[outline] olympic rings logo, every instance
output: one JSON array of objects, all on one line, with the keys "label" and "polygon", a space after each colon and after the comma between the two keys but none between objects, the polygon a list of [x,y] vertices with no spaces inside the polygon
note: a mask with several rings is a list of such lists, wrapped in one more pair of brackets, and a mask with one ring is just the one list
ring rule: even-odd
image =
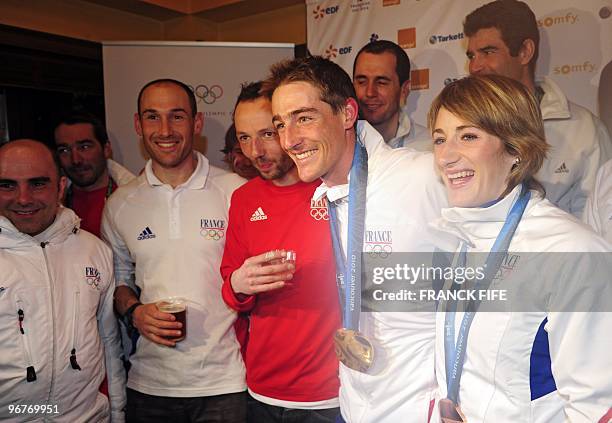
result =
[{"label": "olympic rings logo", "polygon": [[392,253],[392,249],[391,245],[385,244],[384,245],[380,244],[365,244],[365,252],[369,254],[371,258],[376,258],[376,257],[380,258],[385,259]]},{"label": "olympic rings logo", "polygon": [[198,102],[202,101],[207,104],[213,104],[217,99],[221,98],[223,94],[223,90],[221,86],[216,84],[209,87],[203,84],[201,84],[192,89],[196,97]]},{"label": "olympic rings logo", "polygon": [[310,213],[311,217],[318,221],[323,220],[329,220],[329,217],[327,208],[311,208]]},{"label": "olympic rings logo", "polygon": [[86,277],[86,281],[88,285],[93,286],[91,287],[99,290],[100,278],[99,276],[95,277],[91,276],[90,277]]},{"label": "olympic rings logo", "polygon": [[224,237],[224,230],[222,229],[214,229],[202,228],[200,232],[201,235],[207,240],[213,240],[217,241]]}]

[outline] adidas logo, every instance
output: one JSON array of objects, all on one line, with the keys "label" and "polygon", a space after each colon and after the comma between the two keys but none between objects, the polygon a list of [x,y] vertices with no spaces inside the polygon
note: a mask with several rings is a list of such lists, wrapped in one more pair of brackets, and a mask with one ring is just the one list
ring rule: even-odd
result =
[{"label": "adidas logo", "polygon": [[569,171],[564,161],[554,172],[556,174],[565,173],[569,173]]},{"label": "adidas logo", "polygon": [[260,206],[252,215],[250,219],[251,222],[256,221],[267,220],[268,217],[267,216],[264,212]]},{"label": "adidas logo", "polygon": [[148,226],[141,232],[142,233],[138,236],[137,240],[141,240],[152,239],[156,237],[156,236],[151,230]]}]

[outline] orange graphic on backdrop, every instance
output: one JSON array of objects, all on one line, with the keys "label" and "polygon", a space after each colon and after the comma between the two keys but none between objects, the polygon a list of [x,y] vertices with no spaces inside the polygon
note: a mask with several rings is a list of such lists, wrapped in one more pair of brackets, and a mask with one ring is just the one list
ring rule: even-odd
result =
[{"label": "orange graphic on backdrop", "polygon": [[416,28],[412,27],[414,28],[410,28],[402,29],[398,30],[398,45],[404,49],[413,48],[416,46]]},{"label": "orange graphic on backdrop", "polygon": [[410,90],[422,90],[429,89],[429,68],[423,69],[415,69],[411,71]]}]

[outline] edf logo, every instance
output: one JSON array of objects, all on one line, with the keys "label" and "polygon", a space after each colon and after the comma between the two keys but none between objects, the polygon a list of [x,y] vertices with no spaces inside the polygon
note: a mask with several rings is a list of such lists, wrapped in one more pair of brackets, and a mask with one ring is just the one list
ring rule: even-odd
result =
[{"label": "edf logo", "polygon": [[347,54],[351,52],[352,50],[352,46],[348,46],[339,48],[335,48],[331,43],[327,49],[326,49],[324,54],[323,57],[327,59],[331,59],[335,58],[339,54]]},{"label": "edf logo", "polygon": [[315,19],[322,19],[325,15],[329,15],[337,13],[339,9],[339,5],[327,7],[325,8],[320,5],[317,5],[313,10],[313,14]]}]

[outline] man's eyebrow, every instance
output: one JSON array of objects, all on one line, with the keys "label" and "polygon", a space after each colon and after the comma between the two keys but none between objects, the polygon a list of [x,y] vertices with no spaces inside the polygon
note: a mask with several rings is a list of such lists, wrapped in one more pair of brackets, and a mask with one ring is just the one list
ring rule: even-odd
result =
[{"label": "man's eyebrow", "polygon": [[496,50],[500,49],[496,46],[492,45],[487,45],[478,49],[478,51],[482,52],[492,50]]},{"label": "man's eyebrow", "polygon": [[[294,117],[299,114],[304,113],[318,113],[318,109],[310,107],[305,107],[291,111],[288,115],[288,117]],[[281,120],[281,116],[279,115],[274,115],[272,120]]]},{"label": "man's eyebrow", "polygon": [[28,179],[28,182],[31,183],[46,183],[51,181],[51,179],[50,177],[46,177],[42,176],[40,177],[36,177]]},{"label": "man's eyebrow", "polygon": [[0,179],[0,184],[16,184],[16,181],[11,179]]},{"label": "man's eyebrow", "polygon": [[[187,113],[187,112],[184,108],[180,108],[180,107],[178,108],[174,108],[170,109],[170,112],[177,113],[175,112],[180,112]],[[154,109],[145,109],[141,112],[142,114],[149,113],[160,113],[158,110]]]}]

